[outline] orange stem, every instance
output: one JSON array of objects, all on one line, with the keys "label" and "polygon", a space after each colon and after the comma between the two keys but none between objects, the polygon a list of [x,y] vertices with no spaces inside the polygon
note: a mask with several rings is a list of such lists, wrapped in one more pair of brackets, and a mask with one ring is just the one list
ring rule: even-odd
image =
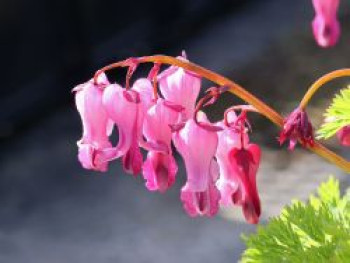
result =
[{"label": "orange stem", "polygon": [[348,68],[344,68],[346,69],[341,69],[333,71],[321,77],[313,83],[307,91],[300,103],[300,108],[304,110],[311,99],[318,89],[328,82],[336,78],[348,76],[350,76],[350,69]]}]

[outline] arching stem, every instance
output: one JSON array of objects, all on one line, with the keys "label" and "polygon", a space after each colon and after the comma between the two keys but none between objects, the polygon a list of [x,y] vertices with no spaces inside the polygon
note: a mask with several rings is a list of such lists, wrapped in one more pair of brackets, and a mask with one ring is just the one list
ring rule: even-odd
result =
[{"label": "arching stem", "polygon": [[[180,59],[173,57],[161,55],[155,55],[136,58],[138,63],[144,63],[148,62],[153,63],[167,64],[180,67],[193,72],[215,83],[219,86],[223,86],[228,88],[228,91],[234,94],[249,104],[255,107],[258,112],[259,112],[279,127],[283,127],[284,121],[283,117],[274,110],[259,99],[237,84],[227,78],[216,73],[184,59]],[[350,162],[333,152],[318,142],[316,141],[313,147],[306,147],[320,156],[344,170],[345,172],[350,173]],[[300,106],[306,105],[308,101],[316,91],[318,88],[331,79],[343,76],[350,76],[350,69],[345,69],[332,72],[326,75],[314,83],[305,96]],[[106,71],[114,68],[130,66],[130,60],[125,60],[108,65],[97,71],[94,77],[95,81],[96,81],[99,74]]]},{"label": "arching stem", "polygon": [[332,80],[336,78],[348,76],[349,78],[350,74],[350,69],[348,68],[344,68],[346,69],[341,69],[333,71],[323,76],[313,83],[307,91],[300,103],[300,108],[304,110],[309,102],[313,96],[323,85]]}]

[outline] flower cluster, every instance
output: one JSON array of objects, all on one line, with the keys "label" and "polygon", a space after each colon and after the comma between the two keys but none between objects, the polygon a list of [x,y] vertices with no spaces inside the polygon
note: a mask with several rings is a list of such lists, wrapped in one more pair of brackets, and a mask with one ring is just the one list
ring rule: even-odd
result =
[{"label": "flower cluster", "polygon": [[[180,67],[172,66],[158,74],[156,64],[149,77],[139,79],[129,88],[128,74],[126,88],[114,83],[110,83],[104,73],[100,72],[97,77],[74,88],[77,108],[81,117],[83,129],[83,136],[78,142],[79,151],[78,158],[84,168],[99,171],[106,171],[110,161],[121,157],[125,172],[135,175],[142,173],[147,188],[151,191],[164,192],[174,184],[178,167],[173,154],[172,143],[183,158],[187,174],[187,180],[181,191],[180,197],[184,208],[190,216],[214,216],[218,211],[219,205],[241,205],[246,220],[251,223],[257,223],[261,212],[260,203],[256,182],[256,175],[260,160],[260,147],[250,143],[248,136],[249,127],[245,110],[237,116],[235,110],[228,110],[222,121],[212,124],[200,109],[206,105],[214,103],[219,95],[226,90],[222,87],[209,89],[204,97],[197,102],[201,86],[201,77]],[[118,129],[119,140],[116,146],[112,145],[109,138],[115,125]],[[140,148],[148,150],[144,161]]]}]

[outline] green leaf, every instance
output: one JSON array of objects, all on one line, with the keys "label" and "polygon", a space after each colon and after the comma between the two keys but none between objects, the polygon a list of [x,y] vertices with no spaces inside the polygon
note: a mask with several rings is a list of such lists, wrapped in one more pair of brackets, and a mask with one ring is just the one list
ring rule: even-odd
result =
[{"label": "green leaf", "polygon": [[350,262],[350,192],[340,197],[339,182],[332,177],[327,182],[320,185],[317,196],[310,196],[309,202],[294,201],[291,205],[285,207],[279,216],[272,218],[266,226],[259,226],[256,234],[252,234],[248,236],[244,235],[242,237],[245,242],[247,247],[242,256],[241,262],[246,263],[269,262],[273,263],[286,262],[306,262],[311,263],[336,262]]},{"label": "green leaf", "polygon": [[343,89],[336,95],[331,104],[324,115],[327,121],[323,123],[321,127],[317,132],[317,139],[327,139],[333,136],[340,129],[345,126],[350,125],[350,87]]}]

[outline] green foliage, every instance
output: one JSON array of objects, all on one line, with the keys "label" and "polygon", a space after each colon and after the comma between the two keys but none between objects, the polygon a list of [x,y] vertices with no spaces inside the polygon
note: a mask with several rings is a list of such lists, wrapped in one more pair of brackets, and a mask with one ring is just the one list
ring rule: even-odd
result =
[{"label": "green foliage", "polygon": [[280,216],[272,218],[266,226],[258,226],[257,233],[249,236],[242,235],[242,237],[246,244],[247,248],[243,254],[242,259],[242,263],[255,263],[259,262],[274,263],[286,262],[297,263],[306,262],[311,263],[315,262],[319,263],[328,262],[336,263],[341,262],[350,262],[350,193],[340,197],[339,182],[332,177],[327,182],[321,184],[318,190],[318,196],[310,196],[309,202],[305,203],[298,201],[293,201],[291,205],[285,207],[282,211]]},{"label": "green foliage", "polygon": [[340,94],[337,94],[333,100],[331,105],[326,111],[325,116],[327,121],[325,122],[317,132],[317,139],[327,139],[334,135],[338,130],[347,125],[350,125],[350,87],[340,90]]}]

